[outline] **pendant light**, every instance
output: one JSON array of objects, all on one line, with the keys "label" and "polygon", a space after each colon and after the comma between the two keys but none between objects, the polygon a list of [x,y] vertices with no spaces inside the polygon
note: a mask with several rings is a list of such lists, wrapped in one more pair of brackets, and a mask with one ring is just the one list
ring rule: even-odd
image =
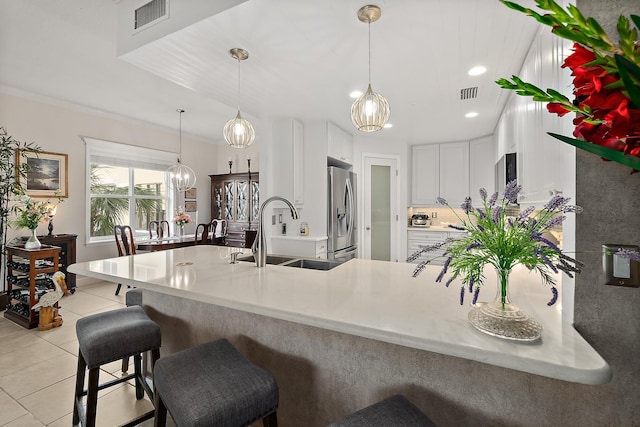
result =
[{"label": "pendant light", "polygon": [[247,59],[249,55],[246,50],[239,48],[234,48],[230,50],[231,56],[238,61],[238,108],[237,115],[226,123],[223,130],[223,134],[225,139],[230,146],[236,148],[247,148],[252,144],[255,138],[255,132],[253,127],[250,122],[245,119],[241,116],[239,104],[240,104],[240,61]]},{"label": "pendant light", "polygon": [[196,183],[196,176],[193,170],[189,167],[181,163],[182,147],[182,136],[181,123],[182,115],[185,111],[182,109],[177,109],[180,118],[179,127],[179,135],[180,147],[179,156],[176,163],[169,167],[166,171],[168,175],[168,181],[167,183],[170,189],[180,191],[184,191],[193,188]]},{"label": "pendant light", "polygon": [[375,5],[366,5],[359,9],[358,14],[358,18],[360,21],[368,24],[369,34],[369,82],[367,91],[360,96],[352,105],[351,110],[351,118],[354,125],[360,132],[374,132],[382,129],[385,124],[388,120],[390,115],[390,109],[389,104],[385,97],[380,94],[373,91],[371,87],[371,47],[370,26],[371,22],[377,21],[381,15],[381,9]]}]

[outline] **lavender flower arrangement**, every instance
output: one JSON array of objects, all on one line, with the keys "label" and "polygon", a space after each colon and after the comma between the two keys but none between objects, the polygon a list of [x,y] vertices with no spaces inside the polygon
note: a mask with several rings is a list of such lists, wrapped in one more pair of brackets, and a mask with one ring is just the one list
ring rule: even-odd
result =
[{"label": "lavender flower arrangement", "polygon": [[[471,198],[467,197],[460,207],[466,216],[460,217],[443,198],[438,198],[438,203],[449,207],[458,218],[462,226],[449,226],[455,229],[468,232],[463,238],[448,240],[440,244],[422,248],[408,258],[408,262],[414,261],[422,254],[447,245],[445,263],[435,282],[441,282],[448,273],[447,287],[456,279],[460,277],[462,283],[460,299],[462,305],[466,291],[473,294],[473,304],[477,301],[480,289],[485,279],[483,271],[486,264],[495,266],[501,285],[501,291],[503,310],[507,294],[507,281],[510,270],[517,264],[523,264],[530,270],[535,270],[540,273],[543,283],[551,286],[552,298],[547,305],[551,306],[557,301],[558,293],[555,280],[551,273],[562,271],[571,277],[580,271],[582,264],[563,253],[561,249],[543,236],[545,232],[562,223],[566,213],[574,213],[582,209],[574,205],[569,205],[569,199],[558,195],[551,198],[543,208],[535,213],[535,207],[530,207],[521,211],[517,217],[509,217],[506,213],[508,206],[516,202],[521,187],[514,181],[508,183],[500,200],[497,192],[489,197],[485,188],[479,189],[482,207],[474,207]],[[420,262],[414,271],[413,277],[417,277],[432,259]]]}]

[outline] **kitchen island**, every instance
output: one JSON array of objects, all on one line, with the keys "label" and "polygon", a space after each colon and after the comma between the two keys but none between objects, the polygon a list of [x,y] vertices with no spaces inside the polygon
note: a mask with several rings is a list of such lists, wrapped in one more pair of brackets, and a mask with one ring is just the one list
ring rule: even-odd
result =
[{"label": "kitchen island", "polygon": [[[320,426],[394,393],[404,394],[439,425],[546,424],[544,420],[575,422],[594,419],[587,414],[577,415],[558,402],[611,380],[611,368],[571,325],[562,322],[561,306],[547,307],[550,293],[538,276],[525,270],[514,271],[511,278],[514,302],[541,322],[544,328],[542,340],[526,344],[502,340],[477,332],[466,319],[470,307],[458,304],[459,288],[454,281],[450,288],[433,282],[440,269],[430,266],[417,280],[410,276],[415,265],[355,259],[327,272],[274,265],[259,269],[252,262],[229,263],[231,252],[238,250],[208,245],[73,264],[69,272],[143,288],[145,310],[163,327],[162,355],[225,336],[246,356],[275,375],[281,390],[279,417],[282,426]],[[489,283],[479,300],[493,299],[495,287]]]}]

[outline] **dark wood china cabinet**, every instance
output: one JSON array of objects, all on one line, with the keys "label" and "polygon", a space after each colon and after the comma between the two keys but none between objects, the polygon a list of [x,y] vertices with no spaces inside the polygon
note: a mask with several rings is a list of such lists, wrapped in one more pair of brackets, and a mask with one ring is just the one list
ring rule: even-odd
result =
[{"label": "dark wood china cabinet", "polygon": [[227,229],[225,245],[235,247],[250,247],[255,237],[258,224],[260,203],[259,196],[259,173],[240,173],[213,175],[209,175],[211,180],[211,209],[212,219],[222,219],[226,221]]}]

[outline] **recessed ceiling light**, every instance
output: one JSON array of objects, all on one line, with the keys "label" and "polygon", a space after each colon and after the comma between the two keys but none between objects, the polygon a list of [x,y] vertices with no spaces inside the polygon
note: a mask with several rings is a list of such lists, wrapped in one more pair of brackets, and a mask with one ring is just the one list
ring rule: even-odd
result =
[{"label": "recessed ceiling light", "polygon": [[473,118],[478,116],[478,113],[476,112],[468,112],[470,113],[466,113],[465,116],[467,118]]},{"label": "recessed ceiling light", "polygon": [[487,71],[486,67],[482,66],[475,66],[468,71],[468,75],[473,76],[477,76],[483,74]]},{"label": "recessed ceiling light", "polygon": [[363,94],[361,93],[363,92],[355,90],[357,91],[352,91],[349,95],[350,97],[355,99],[360,97]]},{"label": "recessed ceiling light", "polygon": [[387,123],[382,127],[387,128],[392,128],[393,126],[393,124],[389,123]]}]

